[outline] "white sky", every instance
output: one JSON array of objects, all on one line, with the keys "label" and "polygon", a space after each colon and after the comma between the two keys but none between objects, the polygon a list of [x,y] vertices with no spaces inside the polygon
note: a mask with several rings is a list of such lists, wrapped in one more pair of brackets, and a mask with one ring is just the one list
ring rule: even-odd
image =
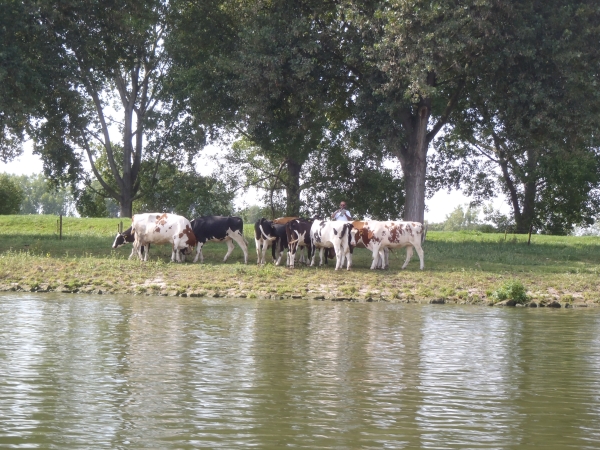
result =
[{"label": "white sky", "polygon": [[[468,204],[469,198],[464,196],[459,192],[454,192],[448,193],[444,191],[440,191],[431,198],[426,200],[425,220],[431,223],[438,223],[444,221],[449,214],[458,206]],[[21,175],[29,175],[43,172],[43,167],[42,162],[38,155],[32,155],[30,146],[26,146],[23,155],[11,162],[7,164],[0,162],[0,172]],[[243,204],[250,205],[256,203],[256,193],[250,192],[243,197],[237,198],[235,203],[237,207],[242,207]],[[508,208],[501,198],[492,199],[496,209],[501,209],[506,215]],[[203,153],[203,161],[206,161],[208,154],[214,154],[215,149],[207,148]],[[206,169],[210,166],[203,162],[203,167],[197,167],[200,173],[205,172],[202,168]]]}]

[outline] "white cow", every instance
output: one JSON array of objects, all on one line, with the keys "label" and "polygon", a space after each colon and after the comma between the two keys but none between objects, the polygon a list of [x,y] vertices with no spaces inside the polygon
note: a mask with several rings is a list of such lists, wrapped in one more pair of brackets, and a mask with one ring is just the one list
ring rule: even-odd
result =
[{"label": "white cow", "polygon": [[311,266],[314,266],[316,254],[316,248],[320,248],[320,266],[323,262],[324,248],[334,248],[336,259],[336,270],[342,267],[345,258],[347,258],[347,268],[349,271],[352,262],[350,246],[356,246],[355,235],[355,231],[351,223],[338,221],[329,221],[315,220],[312,225],[310,232],[313,255],[312,256]]},{"label": "white cow", "polygon": [[382,268],[386,268],[389,266],[388,255],[388,249],[407,247],[407,257],[401,269],[405,269],[413,255],[413,246],[419,256],[420,260],[420,269],[423,270],[424,266],[424,255],[421,245],[425,238],[426,230],[421,223],[417,222],[397,221],[371,221],[357,222],[352,222],[357,230],[356,240],[358,245],[366,248],[372,251],[373,257],[373,261],[371,269]]},{"label": "white cow", "polygon": [[[186,257],[182,254],[182,250],[191,252],[196,243],[196,239],[189,220],[182,216],[173,214],[159,213],[135,214],[132,219],[132,231],[135,236],[134,249],[137,249],[139,258],[147,261],[149,250],[148,244],[155,244],[159,245],[172,244],[172,253],[171,260],[175,262],[181,262]],[[147,246],[144,256],[141,250],[143,246]]]}]

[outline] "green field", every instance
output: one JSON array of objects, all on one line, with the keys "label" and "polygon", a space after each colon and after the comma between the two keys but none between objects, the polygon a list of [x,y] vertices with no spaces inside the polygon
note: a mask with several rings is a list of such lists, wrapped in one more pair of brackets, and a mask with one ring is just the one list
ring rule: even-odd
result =
[{"label": "green field", "polygon": [[[171,247],[152,246],[149,261],[127,260],[132,249],[129,245],[113,251],[111,247],[120,219],[95,219],[63,218],[63,238],[59,241],[56,216],[33,215],[29,216],[0,216],[0,290],[19,290],[106,293],[275,298],[291,297],[365,301],[426,302],[445,302],[491,304],[498,301],[493,293],[507,283],[520,282],[526,289],[530,300],[542,305],[558,300],[563,306],[596,306],[600,300],[600,237],[532,236],[531,245],[527,245],[527,236],[521,236],[472,232],[429,232],[424,246],[426,270],[420,271],[416,254],[406,270],[399,270],[405,258],[404,250],[391,252],[389,271],[370,271],[371,254],[363,249],[355,249],[353,269],[335,272],[333,263],[323,267],[298,267],[294,270],[269,264],[257,267],[252,224],[245,225],[245,234],[249,244],[249,262],[244,266],[242,251],[237,247],[228,261],[223,263],[227,245],[210,243],[204,247],[205,263],[170,263]],[[123,224],[126,229],[130,224],[127,219]]]}]

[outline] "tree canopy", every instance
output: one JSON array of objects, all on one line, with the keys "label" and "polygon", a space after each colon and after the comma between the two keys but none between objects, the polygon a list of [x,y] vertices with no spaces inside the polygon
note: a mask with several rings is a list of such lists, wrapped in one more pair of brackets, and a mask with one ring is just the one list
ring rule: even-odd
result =
[{"label": "tree canopy", "polygon": [[[168,193],[189,202],[188,213],[227,209],[243,172],[244,183],[265,189],[267,205],[291,215],[326,210],[343,198],[355,206],[355,213],[375,217],[424,221],[425,198],[439,188],[463,188],[480,202],[501,191],[509,200],[518,232],[534,227],[551,232],[565,232],[576,223],[588,223],[595,219],[600,168],[597,147],[599,120],[600,5],[594,0],[550,0],[546,2],[498,0],[458,1],[343,0],[339,1],[227,0],[58,1],[0,0],[1,63],[0,70],[0,159],[14,158],[26,133],[32,136],[50,179],[85,184],[85,205],[102,207],[99,198],[110,197],[119,203],[121,216],[130,216],[134,208],[165,207],[184,210]],[[230,146],[222,181],[199,176],[192,167],[206,139],[220,140]],[[192,199],[190,192],[212,199],[210,205]],[[92,174],[83,172],[84,158],[91,166]],[[437,138],[436,153],[429,152]]]}]

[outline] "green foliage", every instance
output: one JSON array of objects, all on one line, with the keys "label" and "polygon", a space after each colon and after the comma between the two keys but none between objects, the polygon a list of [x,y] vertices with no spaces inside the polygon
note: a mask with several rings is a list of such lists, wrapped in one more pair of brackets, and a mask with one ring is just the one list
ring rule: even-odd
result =
[{"label": "green foliage", "polygon": [[226,189],[226,186],[215,178],[210,176],[202,176],[191,170],[187,171],[179,170],[174,164],[162,164],[158,172],[159,184],[151,185],[151,179],[145,177],[142,181],[148,185],[142,185],[142,196],[134,202],[134,212],[141,212],[155,211],[160,212],[173,212],[192,219],[204,215],[231,215],[233,208],[232,204],[234,193]]},{"label": "green foliage", "polygon": [[86,186],[80,194],[76,202],[77,211],[81,217],[110,217],[110,215],[106,203],[106,198],[88,186]]},{"label": "green foliage", "polygon": [[7,174],[0,174],[0,214],[4,215],[17,214],[25,197],[22,189],[16,181],[14,176],[11,176]]},{"label": "green foliage", "polygon": [[492,292],[492,298],[496,300],[496,301],[513,300],[517,303],[521,304],[525,303],[530,299],[526,293],[526,289],[522,283],[518,280],[514,280],[505,283],[499,288]]},{"label": "green foliage", "polygon": [[476,229],[479,224],[478,216],[479,210],[475,208],[467,207],[466,212],[462,206],[457,206],[450,214],[446,216],[446,219],[443,225],[443,231],[450,231],[471,230]]},{"label": "green foliage", "polygon": [[403,179],[397,171],[384,167],[382,159],[374,160],[372,154],[365,153],[358,151],[350,151],[336,147],[313,153],[307,164],[309,170],[305,180],[306,216],[316,214],[327,217],[338,208],[341,201],[345,201],[354,218],[359,219],[368,218],[379,220],[401,219],[404,205],[404,184]]},{"label": "green foliage", "polygon": [[[516,232],[527,233],[532,225],[538,231],[563,235],[575,224],[591,222],[600,204],[595,188],[600,178],[598,150],[591,137],[597,134],[600,124],[598,112],[600,93],[596,86],[596,67],[600,53],[594,41],[598,35],[598,10],[596,1],[566,2],[550,0],[546,2],[514,4],[509,21],[494,20],[493,24],[502,40],[497,48],[486,56],[495,73],[486,81],[472,84],[468,107],[452,117],[449,132],[436,145],[438,152],[429,162],[431,189],[442,187],[460,189],[480,202],[499,192],[503,192],[511,203]],[[494,15],[500,19],[503,13]]]},{"label": "green foliage", "polygon": [[24,200],[21,206],[20,214],[48,214],[70,216],[75,214],[74,199],[70,188],[62,186],[57,186],[42,174],[35,174],[30,176],[23,176],[15,177],[15,179],[20,185],[24,193]]}]

